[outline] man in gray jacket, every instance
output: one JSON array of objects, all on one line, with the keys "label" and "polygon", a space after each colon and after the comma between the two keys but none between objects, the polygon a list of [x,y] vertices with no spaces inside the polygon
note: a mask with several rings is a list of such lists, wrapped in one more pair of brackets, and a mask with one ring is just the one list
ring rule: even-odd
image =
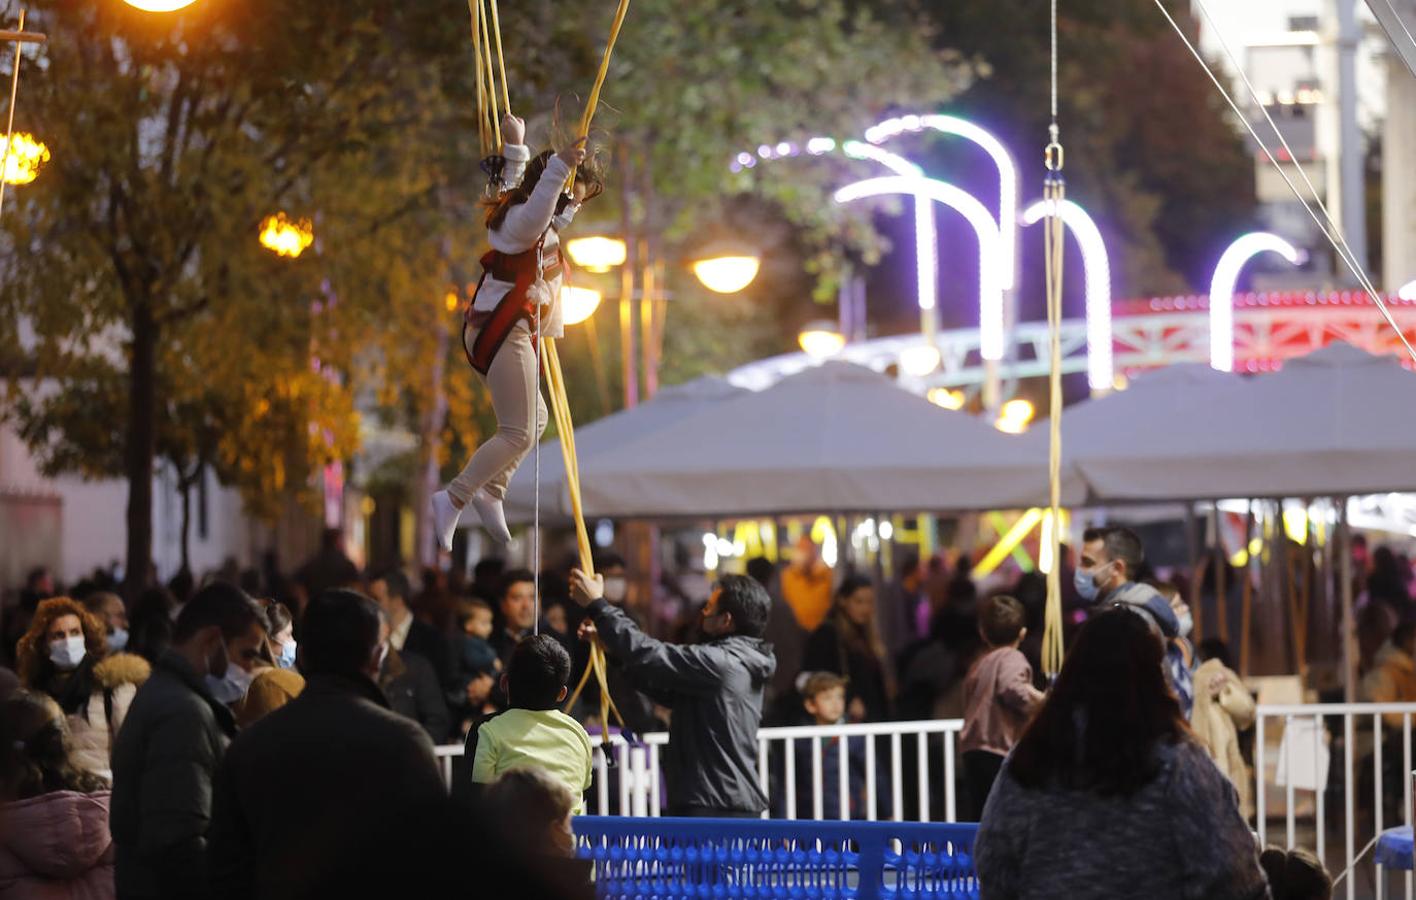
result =
[{"label": "man in gray jacket", "polygon": [[114,744],[110,827],[116,849],[116,893],[119,900],[184,900],[208,897],[206,836],[211,813],[213,775],[236,729],[232,713],[214,698],[211,689],[240,661],[259,653],[266,635],[258,609],[239,588],[219,582],[202,589],[184,608],[176,623],[172,646],[156,661],[151,678],[138,690]]},{"label": "man in gray jacket", "polygon": [[762,640],[772,601],[760,584],[748,577],[727,575],[716,585],[702,612],[702,630],[707,640],[699,645],[673,645],[646,636],[624,612],[603,600],[603,578],[572,571],[572,597],[590,613],[580,632],[583,639],[597,636],[641,691],[672,710],[666,764],[671,815],[691,817],[756,817],[767,807],[767,797],[756,776],[757,734],[762,718],[763,689],[777,667],[771,646]]}]

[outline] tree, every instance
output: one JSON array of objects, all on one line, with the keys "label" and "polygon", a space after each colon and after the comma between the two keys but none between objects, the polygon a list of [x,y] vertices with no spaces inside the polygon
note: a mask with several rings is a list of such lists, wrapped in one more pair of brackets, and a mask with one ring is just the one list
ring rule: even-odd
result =
[{"label": "tree", "polygon": [[[127,569],[131,586],[141,586],[151,559],[152,476],[159,451],[197,466],[214,465],[258,502],[289,482],[291,460],[307,468],[349,452],[356,423],[349,375],[368,345],[357,338],[372,320],[397,318],[397,305],[432,293],[444,273],[419,270],[424,254],[387,259],[370,247],[404,245],[442,211],[424,201],[441,174],[426,171],[429,122],[442,111],[437,84],[416,66],[428,12],[360,0],[340,4],[339,16],[290,0],[198,5],[171,17],[154,17],[122,4],[45,0],[32,9],[31,22],[51,35],[45,54],[26,78],[23,122],[54,147],[54,159],[8,217],[0,339],[15,353],[20,320],[32,324],[38,390],[11,406],[27,436],[45,446],[50,470],[110,471],[119,445],[129,489]],[[284,207],[317,212],[318,251],[292,263],[273,256],[254,241],[262,217]],[[122,442],[93,432],[114,426]],[[91,446],[104,448],[95,460],[85,459]]]}]

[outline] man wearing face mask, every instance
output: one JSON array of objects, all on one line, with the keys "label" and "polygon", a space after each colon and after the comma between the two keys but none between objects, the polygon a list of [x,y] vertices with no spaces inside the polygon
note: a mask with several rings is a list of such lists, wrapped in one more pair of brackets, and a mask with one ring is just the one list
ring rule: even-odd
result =
[{"label": "man wearing face mask", "polygon": [[116,653],[126,649],[129,636],[127,611],[122,599],[117,594],[107,591],[96,591],[85,596],[82,601],[85,608],[102,622],[107,630],[107,645],[109,650]]},{"label": "man wearing face mask", "polygon": [[[1166,643],[1182,635],[1179,618],[1167,600],[1153,586],[1134,581],[1144,562],[1144,550],[1140,538],[1127,527],[1113,526],[1087,529],[1084,533],[1080,563],[1075,572],[1075,587],[1084,604],[1099,608],[1122,606],[1143,616]],[[1172,686],[1178,688],[1172,677]]]},{"label": "man wearing face mask", "polygon": [[304,615],[297,657],[308,682],[302,694],[236,738],[220,767],[215,786],[211,839],[212,881],[218,898],[429,896],[417,880],[437,866],[427,858],[436,843],[427,832],[446,803],[446,793],[430,738],[417,723],[393,712],[376,682],[390,646],[377,604],[369,598],[350,590],[331,590],[311,601]]},{"label": "man wearing face mask", "polygon": [[212,691],[213,685],[231,685],[220,690],[229,694],[239,682],[239,676],[227,678],[237,661],[253,658],[267,638],[259,609],[238,587],[216,582],[199,591],[182,611],[175,625],[172,644],[156,663],[152,676],[138,692],[114,747],[110,827],[116,849],[115,887],[119,898],[203,898],[209,896],[206,837],[211,814],[212,782],[217,766],[236,730],[232,713]]}]

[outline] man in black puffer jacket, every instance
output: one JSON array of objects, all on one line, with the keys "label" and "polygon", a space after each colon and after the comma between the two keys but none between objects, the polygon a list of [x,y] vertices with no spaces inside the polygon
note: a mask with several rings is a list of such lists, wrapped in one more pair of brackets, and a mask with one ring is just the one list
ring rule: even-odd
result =
[{"label": "man in black puffer jacket", "polygon": [[702,613],[702,629],[707,641],[697,645],[675,645],[656,640],[642,633],[624,612],[603,600],[603,578],[572,571],[572,595],[590,614],[580,631],[583,638],[599,637],[607,652],[646,695],[672,710],[666,764],[671,815],[694,817],[756,817],[767,807],[767,797],[757,779],[757,733],[762,720],[763,689],[777,667],[771,646],[762,640],[772,603],[760,583],[743,576],[725,576],[715,587]]}]

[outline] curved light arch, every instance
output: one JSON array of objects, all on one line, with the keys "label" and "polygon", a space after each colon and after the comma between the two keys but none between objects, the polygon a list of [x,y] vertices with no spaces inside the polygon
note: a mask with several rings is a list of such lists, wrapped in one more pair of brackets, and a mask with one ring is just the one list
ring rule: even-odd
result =
[{"label": "curved light arch", "polygon": [[973,228],[979,240],[980,260],[980,355],[987,361],[1002,360],[1004,349],[1002,250],[997,221],[983,204],[970,194],[954,185],[927,177],[891,176],[861,180],[843,187],[834,194],[835,202],[842,203],[883,195],[900,194],[928,198],[951,208],[963,215]]},{"label": "curved light arch", "polygon": [[1397,293],[1399,299],[1410,302],[1416,302],[1416,280],[1412,280],[1400,288]]},{"label": "curved light arch", "polygon": [[[1114,384],[1110,266],[1108,253],[1102,237],[1094,221],[1082,207],[1070,200],[1062,200],[1057,211],[1069,231],[1076,237],[1082,256],[1085,282],[1088,385],[1094,391],[1110,390]],[[1051,214],[1052,202],[1038,199],[1022,212],[1022,225],[1031,226]]]},{"label": "curved light arch", "polygon": [[1294,266],[1302,261],[1302,253],[1285,239],[1268,232],[1252,232],[1239,237],[1223,253],[1213,273],[1209,296],[1210,365],[1218,371],[1233,372],[1234,358],[1233,296],[1239,275],[1244,265],[1256,255],[1266,252],[1278,253]]},{"label": "curved light arch", "polygon": [[[754,167],[759,159],[769,160],[798,157],[804,152],[812,156],[820,156],[839,150],[849,158],[877,162],[898,176],[922,177],[923,169],[905,157],[869,143],[856,140],[837,141],[832,138],[819,136],[808,139],[804,145],[791,142],[782,142],[775,145],[762,144],[755,152],[741,151],[729,167],[735,172]],[[915,227],[917,262],[917,304],[919,309],[926,312],[933,311],[937,305],[937,236],[931,203],[927,197],[915,199]],[[926,317],[926,329],[933,320]]]},{"label": "curved light arch", "polygon": [[[916,195],[914,199],[917,270],[917,306],[924,311],[933,311],[937,305],[937,239],[932,202],[928,196]],[[852,158],[874,160],[899,175],[909,177],[923,177],[923,171],[919,166],[899,155],[865,142],[850,140],[842,145],[843,153]]]},{"label": "curved light arch", "polygon": [[999,172],[999,202],[998,222],[1004,267],[1001,272],[1003,290],[1012,290],[1016,285],[1017,259],[1017,217],[1019,202],[1019,182],[1016,164],[1006,146],[994,135],[974,123],[955,116],[932,114],[928,115],[909,115],[883,120],[865,131],[866,140],[873,144],[880,144],[899,134],[929,129],[959,137],[976,144],[992,158]]}]

